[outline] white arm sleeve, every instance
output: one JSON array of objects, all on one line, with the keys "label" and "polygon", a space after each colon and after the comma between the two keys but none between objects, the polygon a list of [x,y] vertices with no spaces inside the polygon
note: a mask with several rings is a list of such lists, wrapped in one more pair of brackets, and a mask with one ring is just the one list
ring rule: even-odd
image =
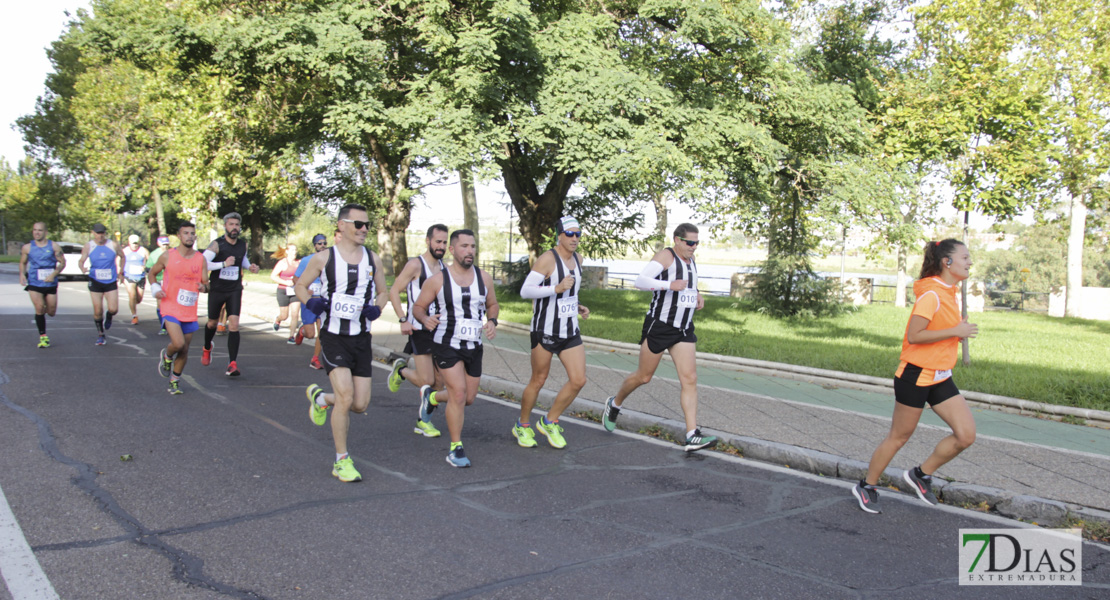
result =
[{"label": "white arm sleeve", "polygon": [[540,285],[546,277],[535,271],[531,271],[526,278],[520,291],[520,297],[527,299],[535,299],[549,297],[556,295],[555,286],[553,285],[541,287]]},{"label": "white arm sleeve", "polygon": [[664,266],[660,263],[653,260],[648,263],[634,282],[634,286],[638,289],[652,291],[668,290],[670,286],[670,282],[654,279],[664,270]]},{"label": "white arm sleeve", "polygon": [[216,258],[216,253],[206,249],[203,254],[208,266],[208,270],[218,270],[222,269],[224,265],[221,263],[211,262]]},{"label": "white arm sleeve", "polygon": [[249,259],[246,254],[244,254],[242,267],[245,269],[249,269],[250,267],[250,263]]}]

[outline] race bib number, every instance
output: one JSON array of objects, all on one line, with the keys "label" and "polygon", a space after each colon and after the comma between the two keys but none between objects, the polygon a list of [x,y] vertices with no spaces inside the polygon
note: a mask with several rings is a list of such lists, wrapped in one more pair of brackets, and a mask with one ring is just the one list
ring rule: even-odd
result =
[{"label": "race bib number", "polygon": [[94,269],[93,274],[94,279],[100,281],[113,280],[112,269],[108,268],[101,269]]},{"label": "race bib number", "polygon": [[309,289],[312,294],[317,296],[322,294],[323,286],[322,282],[316,281],[309,285]]},{"label": "race bib number", "polygon": [[698,294],[696,290],[690,289],[685,290],[678,291],[677,302],[679,308],[688,309],[692,309],[696,308]]},{"label": "race bib number", "polygon": [[578,315],[578,300],[576,296],[557,299],[558,317],[564,318]]},{"label": "race bib number", "polygon": [[363,299],[353,295],[335,293],[332,297],[329,311],[332,318],[353,320],[360,316],[363,306]]},{"label": "race bib number", "polygon": [[54,273],[54,269],[37,269],[37,277],[39,281],[46,281],[48,277],[52,277]]},{"label": "race bib number", "polygon": [[139,264],[130,264],[126,266],[126,272],[129,276],[134,277],[139,277],[143,275],[144,271],[143,265]]},{"label": "race bib number", "polygon": [[240,267],[236,266],[232,266],[230,267],[224,267],[220,269],[218,278],[222,280],[234,281],[238,281]]},{"label": "race bib number", "polygon": [[456,336],[459,340],[469,342],[480,342],[482,330],[482,322],[478,319],[459,319],[456,323]]},{"label": "race bib number", "polygon": [[294,287],[290,286],[286,287],[285,291],[287,296],[295,296],[295,292]]},{"label": "race bib number", "polygon": [[199,297],[199,292],[180,289],[177,296],[177,303],[182,306],[187,307],[191,307],[196,305]]},{"label": "race bib number", "polygon": [[942,381],[951,377],[952,377],[952,370],[939,370],[935,372],[933,381],[937,382]]}]

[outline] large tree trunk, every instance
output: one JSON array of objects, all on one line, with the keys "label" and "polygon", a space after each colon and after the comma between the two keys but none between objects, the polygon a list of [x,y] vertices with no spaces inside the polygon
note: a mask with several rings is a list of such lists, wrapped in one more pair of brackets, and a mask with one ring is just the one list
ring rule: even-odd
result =
[{"label": "large tree trunk", "polygon": [[[460,181],[464,218],[464,228],[474,231],[475,241],[480,256],[481,251],[476,194],[473,179],[473,172],[469,169],[460,169],[458,172]],[[477,255],[474,262],[478,262]]]},{"label": "large tree trunk", "polygon": [[897,267],[898,271],[896,288],[895,307],[905,307],[907,302],[907,284],[908,280],[907,273],[907,252],[904,245],[899,245],[897,249]]},{"label": "large tree trunk", "polygon": [[1079,301],[1083,280],[1082,266],[1085,232],[1085,224],[1088,211],[1085,202],[1084,193],[1072,193],[1070,200],[1069,230],[1067,243],[1066,276],[1065,316],[1078,317],[1080,312]]},{"label": "large tree trunk", "polygon": [[507,193],[519,214],[519,230],[528,247],[531,262],[546,250],[545,243],[545,236],[555,229],[556,221],[562,215],[566,197],[578,174],[557,171],[552,174],[543,192],[539,192],[538,187],[524,166],[523,153],[518,144],[510,143],[504,145],[505,157],[499,160]]},{"label": "large tree trunk", "polygon": [[152,187],[153,196],[155,207],[158,231],[158,235],[169,235],[166,226],[163,206],[157,182]]},{"label": "large tree trunk", "polygon": [[665,248],[669,238],[667,234],[668,230],[667,199],[663,193],[657,192],[653,187],[648,189],[654,205],[656,216],[656,225],[654,234],[658,239],[654,246],[655,252]]},{"label": "large tree trunk", "polygon": [[379,248],[385,275],[390,276],[400,272],[408,259],[405,233],[410,222],[411,204],[410,197],[412,192],[409,188],[411,156],[405,151],[394,164],[374,136],[367,136],[372,159],[377,167],[388,203],[385,216],[378,233]]},{"label": "large tree trunk", "polygon": [[262,265],[264,254],[264,239],[262,212],[262,208],[258,208],[249,215],[249,226],[251,234],[249,253],[250,253],[249,260],[254,264]]}]

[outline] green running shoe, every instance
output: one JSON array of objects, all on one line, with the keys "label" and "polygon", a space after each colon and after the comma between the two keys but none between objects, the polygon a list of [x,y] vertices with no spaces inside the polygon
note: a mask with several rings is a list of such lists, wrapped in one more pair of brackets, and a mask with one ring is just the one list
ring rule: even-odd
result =
[{"label": "green running shoe", "polygon": [[417,420],[416,424],[413,432],[431,438],[439,437],[442,433],[437,429],[436,429],[432,423]]},{"label": "green running shoe", "polygon": [[361,474],[354,468],[352,459],[349,456],[334,463],[333,468],[332,475],[343,482],[356,482],[361,480]]},{"label": "green running shoe", "polygon": [[402,381],[405,381],[400,371],[407,365],[407,361],[402,358],[397,358],[392,365],[392,371],[387,381],[389,390],[394,393],[400,390]]},{"label": "green running shoe", "polygon": [[48,335],[42,334],[44,335],[40,335],[40,339],[37,348],[46,348],[50,347],[50,341]]},{"label": "green running shoe", "polygon": [[527,448],[536,447],[535,435],[534,431],[530,426],[526,427],[518,424],[512,428],[512,434],[517,440],[519,446]]},{"label": "green running shoe", "polygon": [[687,452],[697,451],[706,448],[713,448],[718,442],[718,437],[701,434],[700,428],[694,430],[693,435],[686,438],[684,449]]},{"label": "green running shoe", "polygon": [[547,422],[546,417],[541,417],[540,421],[536,422],[536,427],[547,439],[551,446],[558,449],[565,448],[566,442],[562,434],[563,429],[557,422]]},{"label": "green running shoe", "polygon": [[327,415],[327,407],[322,407],[318,405],[317,400],[318,396],[324,393],[322,389],[317,384],[311,384],[306,390],[306,395],[310,402],[310,417],[313,423],[318,426],[322,426],[326,423]]},{"label": "green running shoe", "polygon": [[179,380],[175,379],[171,379],[169,383],[168,392],[172,395],[179,395],[184,392],[179,388]]}]

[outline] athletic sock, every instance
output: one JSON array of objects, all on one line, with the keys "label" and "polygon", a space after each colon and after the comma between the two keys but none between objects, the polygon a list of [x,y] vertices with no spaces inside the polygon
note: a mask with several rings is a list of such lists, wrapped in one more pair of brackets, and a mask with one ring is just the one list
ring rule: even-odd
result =
[{"label": "athletic sock", "polygon": [[104,323],[102,319],[94,319],[94,323],[95,323],[97,328],[100,335],[104,335]]},{"label": "athletic sock", "polygon": [[438,392],[434,391],[430,393],[429,398],[429,403],[434,406],[438,406],[438,402],[436,398],[437,393]]},{"label": "athletic sock", "polygon": [[228,344],[229,360],[234,362],[237,358],[237,354],[239,350],[240,338],[240,333],[237,331],[229,331],[228,336]]},{"label": "athletic sock", "polygon": [[450,445],[450,450],[453,451],[457,448],[462,446],[462,442],[458,442],[451,442]]},{"label": "athletic sock", "polygon": [[317,406],[324,408],[326,408],[328,405],[326,401],[326,394],[322,391],[316,395],[314,400]]},{"label": "athletic sock", "polygon": [[343,459],[348,457],[350,453],[343,452],[345,453],[337,453],[336,456],[336,462],[338,462]]},{"label": "athletic sock", "polygon": [[160,309],[156,309],[156,313],[160,326],[162,325],[163,321],[162,313],[161,313]]},{"label": "athletic sock", "polygon": [[696,429],[695,429],[687,432],[687,439],[691,439],[696,431]]},{"label": "athletic sock", "polygon": [[40,335],[46,335],[46,319],[44,314],[35,314],[35,321]]},{"label": "athletic sock", "polygon": [[108,312],[104,319],[104,328],[106,329],[110,328],[112,321],[113,317],[115,313]]},{"label": "athletic sock", "polygon": [[520,427],[526,428],[530,427],[530,422],[523,422],[518,419],[517,426]]},{"label": "athletic sock", "polygon": [[211,350],[212,346],[212,342],[216,333],[216,327],[207,327],[206,325],[204,335],[204,344],[203,348],[207,350]]},{"label": "athletic sock", "polygon": [[172,376],[172,379],[175,380],[180,379],[182,375],[182,373],[178,372],[174,372]]}]

